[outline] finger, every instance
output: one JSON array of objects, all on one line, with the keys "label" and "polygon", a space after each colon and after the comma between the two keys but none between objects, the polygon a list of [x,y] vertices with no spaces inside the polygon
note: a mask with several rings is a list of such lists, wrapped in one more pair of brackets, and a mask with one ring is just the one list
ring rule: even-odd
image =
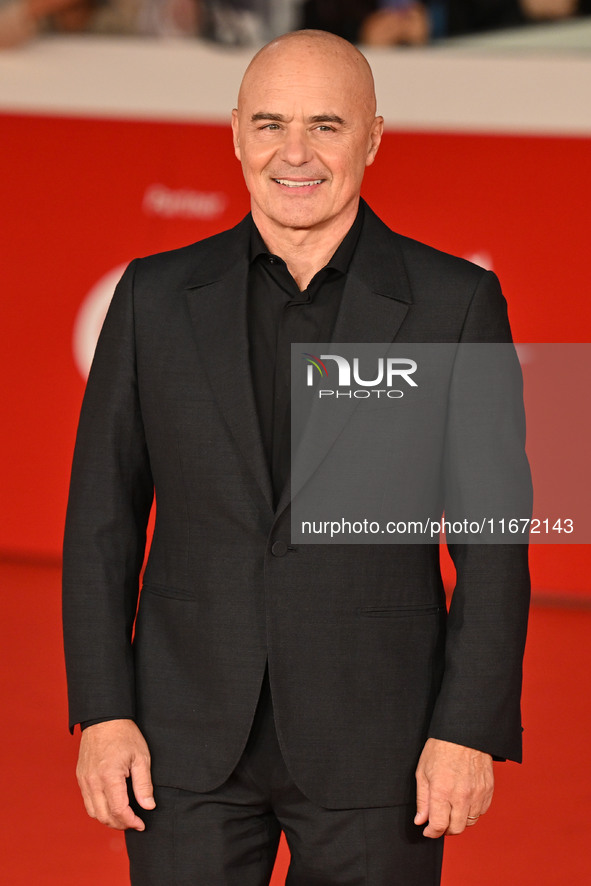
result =
[{"label": "finger", "polygon": [[111,820],[106,822],[109,826],[119,830],[133,829],[137,831],[145,831],[145,824],[142,819],[137,816],[129,804],[124,807],[118,807],[112,811]]},{"label": "finger", "polygon": [[131,764],[131,777],[133,790],[136,801],[143,808],[149,810],[154,808],[156,804],[154,799],[150,768],[150,757],[141,755]]},{"label": "finger", "polygon": [[466,821],[466,827],[472,827],[478,822],[479,818],[487,812],[490,807],[492,800],[494,785],[485,784],[479,795],[473,798],[468,811]]},{"label": "finger", "polygon": [[449,802],[445,800],[441,800],[431,797],[428,818],[428,825],[423,831],[423,835],[427,837],[437,839],[449,831],[452,810]]},{"label": "finger", "polygon": [[[474,807],[469,799],[461,795],[452,800],[450,819],[448,828],[446,832],[449,836],[461,834],[465,829],[467,825],[467,818],[470,813],[470,809]],[[476,815],[477,811],[472,814]]]},{"label": "finger", "polygon": [[106,797],[104,791],[100,790],[101,791],[93,790],[93,797],[92,801],[93,811],[92,818],[96,819],[99,823],[113,827],[117,825],[113,822],[110,814]]},{"label": "finger", "polygon": [[103,793],[102,786],[99,779],[95,777],[86,775],[81,769],[77,769],[76,775],[86,811],[90,818],[98,819],[103,806]]},{"label": "finger", "polygon": [[91,794],[81,782],[80,787],[82,797],[87,814],[92,818],[96,818],[95,809]]},{"label": "finger", "polygon": [[105,824],[118,829],[125,829],[132,828],[142,832],[145,828],[145,824],[134,812],[129,803],[129,799],[127,791],[127,787],[125,779],[118,778],[118,779],[105,784],[105,791],[106,820],[99,819]]},{"label": "finger", "polygon": [[481,815],[486,813],[489,809],[491,805],[493,797],[494,787],[491,787],[487,793],[483,801],[480,811]]},{"label": "finger", "polygon": [[416,777],[417,783],[417,811],[413,822],[417,825],[425,824],[428,820],[429,808],[429,783],[425,777],[420,773],[417,773]]}]

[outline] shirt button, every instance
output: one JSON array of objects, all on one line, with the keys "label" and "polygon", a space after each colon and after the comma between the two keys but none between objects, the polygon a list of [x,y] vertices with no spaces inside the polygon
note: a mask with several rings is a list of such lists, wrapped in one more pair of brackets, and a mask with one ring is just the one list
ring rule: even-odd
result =
[{"label": "shirt button", "polygon": [[269,258],[268,260],[270,264],[276,264],[278,260],[278,259],[273,256],[269,256]]},{"label": "shirt button", "polygon": [[287,553],[288,547],[286,543],[282,540],[278,540],[273,543],[271,548],[271,552],[274,556],[279,557],[283,557]]}]

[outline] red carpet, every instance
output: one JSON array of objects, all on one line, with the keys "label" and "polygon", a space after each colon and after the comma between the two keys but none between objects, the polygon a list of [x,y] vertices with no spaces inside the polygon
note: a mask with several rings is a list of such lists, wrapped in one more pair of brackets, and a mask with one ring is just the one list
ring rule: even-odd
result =
[{"label": "red carpet", "polygon": [[[86,817],[74,777],[78,739],[69,737],[66,725],[65,681],[60,638],[60,583],[58,567],[0,563],[3,609],[0,632],[3,665],[0,680],[3,716],[0,735],[2,856],[0,882],[8,886],[124,886],[128,883],[122,834],[104,829]],[[591,720],[589,682],[591,670],[591,610],[533,606],[527,655],[524,698],[525,764],[496,764],[497,788],[494,805],[480,824],[465,835],[447,840],[443,886],[585,886],[591,882],[591,853],[586,842],[589,826]],[[285,851],[279,858],[273,886],[282,885],[288,861]]]}]

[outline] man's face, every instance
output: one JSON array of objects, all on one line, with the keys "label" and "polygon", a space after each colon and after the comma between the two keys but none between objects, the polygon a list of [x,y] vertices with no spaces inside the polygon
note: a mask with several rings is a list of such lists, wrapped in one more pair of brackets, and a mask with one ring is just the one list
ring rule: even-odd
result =
[{"label": "man's face", "polygon": [[299,40],[279,47],[259,59],[245,78],[241,92],[238,111],[232,113],[235,152],[242,165],[255,223],[269,222],[278,227],[304,229],[316,228],[325,229],[346,219],[350,223],[356,210],[365,167],[373,162],[380,142],[383,120],[374,116],[373,92],[347,52],[341,60],[335,51],[326,53]]}]

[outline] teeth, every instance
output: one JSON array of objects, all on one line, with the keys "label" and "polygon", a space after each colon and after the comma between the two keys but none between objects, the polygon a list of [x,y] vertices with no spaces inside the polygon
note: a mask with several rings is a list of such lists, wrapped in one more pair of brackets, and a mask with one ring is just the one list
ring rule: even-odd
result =
[{"label": "teeth", "polygon": [[323,180],[315,180],[300,182],[293,181],[289,180],[279,179],[274,179],[278,183],[284,185],[288,187],[308,187],[314,185],[321,184]]}]

